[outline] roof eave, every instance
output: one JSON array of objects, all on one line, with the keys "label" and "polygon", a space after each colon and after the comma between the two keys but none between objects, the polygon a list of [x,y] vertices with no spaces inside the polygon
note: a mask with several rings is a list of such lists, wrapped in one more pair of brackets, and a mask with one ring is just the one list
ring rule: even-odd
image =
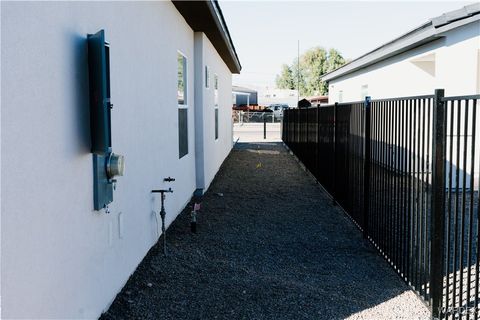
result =
[{"label": "roof eave", "polygon": [[208,38],[224,61],[227,66],[232,73],[240,73],[241,69],[241,65],[236,52],[222,13],[217,1],[216,0],[194,1],[184,1],[172,0],[172,2],[188,24],[194,31],[203,32]]},{"label": "roof eave", "polygon": [[463,8],[467,15],[458,19],[454,16],[452,17],[448,16],[451,20],[440,21],[438,18],[434,18],[415,29],[367,53],[347,64],[322,76],[322,81],[330,81],[352,73],[409,50],[445,37],[445,32],[458,27],[480,20],[479,5],[473,6],[474,5]]},{"label": "roof eave", "polygon": [[351,73],[367,67],[371,65],[419,46],[438,39],[438,37],[434,37],[435,31],[431,24],[426,24],[390,42],[379,47],[343,66],[322,76],[322,81],[329,81]]}]

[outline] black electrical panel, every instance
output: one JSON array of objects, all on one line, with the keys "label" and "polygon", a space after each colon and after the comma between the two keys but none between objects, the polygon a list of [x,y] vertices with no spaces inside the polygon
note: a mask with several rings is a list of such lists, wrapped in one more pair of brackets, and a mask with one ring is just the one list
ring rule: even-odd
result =
[{"label": "black electrical panel", "polygon": [[90,111],[91,151],[93,155],[94,185],[94,209],[97,210],[104,208],[108,209],[108,204],[113,201],[113,193],[114,185],[116,181],[112,178],[117,175],[123,175],[123,156],[116,155],[112,151],[111,124],[111,112],[112,104],[110,98],[110,49],[109,45],[105,40],[105,34],[103,29],[95,34],[88,35],[87,39],[88,43],[88,52]]}]

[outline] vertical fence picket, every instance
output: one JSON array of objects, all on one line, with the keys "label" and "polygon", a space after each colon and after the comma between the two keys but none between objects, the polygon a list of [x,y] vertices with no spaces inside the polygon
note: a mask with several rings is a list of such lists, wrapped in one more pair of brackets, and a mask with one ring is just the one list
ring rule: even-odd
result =
[{"label": "vertical fence picket", "polygon": [[[469,190],[470,188],[469,219],[468,239],[467,264],[468,269],[467,272],[467,304],[469,308],[471,304],[471,295],[472,269],[470,266],[472,263],[472,253],[473,245],[474,237],[473,239],[474,207],[474,200],[475,196],[474,185],[475,155],[475,151],[476,119],[476,100],[474,100],[472,104],[472,139],[471,146],[472,144],[471,160],[470,158],[471,164],[470,171],[472,175],[470,179],[470,183]],[[470,319],[470,313],[467,318]],[[472,306],[476,308],[476,305]]]},{"label": "vertical fence picket", "polygon": [[333,128],[333,139],[332,143],[333,147],[333,165],[332,171],[333,173],[332,186],[333,194],[332,192],[333,198],[333,204],[337,204],[336,203],[335,199],[337,195],[337,189],[336,191],[337,185],[336,179],[335,177],[337,169],[337,124],[337,115],[338,103],[335,103],[333,107],[333,122],[332,120],[333,125],[332,130]]},{"label": "vertical fence picket", "polygon": [[365,110],[364,139],[365,139],[364,146],[364,166],[363,179],[364,183],[363,187],[364,189],[363,226],[363,235],[366,240],[369,235],[369,212],[370,186],[370,182],[371,158],[371,132],[370,134],[371,126],[371,121],[370,117],[371,109],[371,99],[369,96],[365,98]]}]

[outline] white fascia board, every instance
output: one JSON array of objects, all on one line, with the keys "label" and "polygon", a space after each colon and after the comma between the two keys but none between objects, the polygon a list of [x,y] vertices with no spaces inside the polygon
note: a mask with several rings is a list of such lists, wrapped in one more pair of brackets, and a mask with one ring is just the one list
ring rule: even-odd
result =
[{"label": "white fascia board", "polygon": [[445,33],[451,30],[480,20],[480,14],[478,14],[464,19],[449,23],[449,24],[440,27],[436,29],[436,32],[438,36],[444,36],[444,32]]},{"label": "white fascia board", "polygon": [[478,14],[467,18],[452,22],[437,28],[433,27],[432,23],[426,24],[419,28],[410,32],[412,35],[407,34],[391,42],[386,44],[340,68],[324,75],[322,78],[323,81],[329,81],[351,73],[391,57],[432,41],[445,37],[445,33],[451,30],[480,20],[480,15]]},{"label": "white fascia board", "polygon": [[436,32],[434,28],[430,24],[430,26],[403,38],[383,46],[344,66],[327,74],[322,77],[322,81],[328,81],[353,72],[366,67],[375,63],[393,56],[425,43],[430,42],[439,38],[435,36]]},{"label": "white fascia board", "polygon": [[233,94],[240,95],[248,96],[251,94],[249,93],[235,91],[232,91]]}]

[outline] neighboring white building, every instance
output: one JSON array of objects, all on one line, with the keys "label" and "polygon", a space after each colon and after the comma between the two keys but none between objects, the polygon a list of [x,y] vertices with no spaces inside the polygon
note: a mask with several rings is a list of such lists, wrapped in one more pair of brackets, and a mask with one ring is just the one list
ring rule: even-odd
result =
[{"label": "neighboring white building", "polygon": [[361,100],[368,95],[374,99],[407,96],[433,94],[435,88],[443,88],[447,96],[476,94],[480,92],[480,4],[477,3],[432,19],[413,30],[323,76],[323,80],[329,82],[329,103]]},{"label": "neighboring white building", "polygon": [[264,106],[268,106],[272,104],[287,104],[291,107],[297,107],[298,97],[297,90],[293,90],[272,88],[263,88],[258,90],[258,100],[260,105]]},{"label": "neighboring white building", "polygon": [[[171,187],[175,191],[166,196],[167,225],[171,223],[190,200],[195,190],[201,192],[207,189],[232,146],[231,73],[239,73],[240,65],[218,3],[212,0],[195,2],[1,2],[1,233],[2,237],[1,276],[1,318],[55,319],[97,318],[111,303],[151,247],[156,243],[160,233],[159,197],[150,190]],[[89,113],[89,53],[87,49],[87,34],[96,34],[102,29],[109,44],[111,103],[111,145],[114,152],[124,155],[126,166],[124,177],[118,177],[108,215],[103,209],[94,211],[94,174]],[[175,177],[176,182],[164,183],[163,178]]]},{"label": "neighboring white building", "polygon": [[[329,82],[329,103],[358,101],[370,96],[374,99],[402,97],[424,95],[433,95],[435,89],[445,89],[445,96],[459,96],[480,94],[480,4],[476,3],[431,19],[417,28],[323,76],[323,80]],[[479,185],[479,167],[480,157],[476,153],[474,170],[472,174],[470,159],[465,166],[461,161],[446,154],[448,177],[450,164],[460,172],[458,179],[463,184],[463,173],[466,173],[466,186],[470,184],[471,177],[473,177],[475,190]],[[457,145],[458,134],[451,135],[447,134],[447,145]],[[419,150],[406,150],[420,157]],[[465,146],[462,144],[457,152],[463,154]],[[471,142],[472,134],[471,128],[466,138]],[[462,121],[459,131],[464,132],[465,125]],[[426,168],[432,168],[432,163],[426,163]],[[480,141],[477,136],[476,143],[480,149]],[[452,172],[453,180],[456,179],[456,171]],[[477,113],[477,124],[480,120],[480,114]],[[461,117],[466,117],[463,110]],[[376,141],[381,142],[388,144],[388,141]],[[424,159],[425,162],[433,159]],[[447,114],[448,120],[451,115]]]}]

